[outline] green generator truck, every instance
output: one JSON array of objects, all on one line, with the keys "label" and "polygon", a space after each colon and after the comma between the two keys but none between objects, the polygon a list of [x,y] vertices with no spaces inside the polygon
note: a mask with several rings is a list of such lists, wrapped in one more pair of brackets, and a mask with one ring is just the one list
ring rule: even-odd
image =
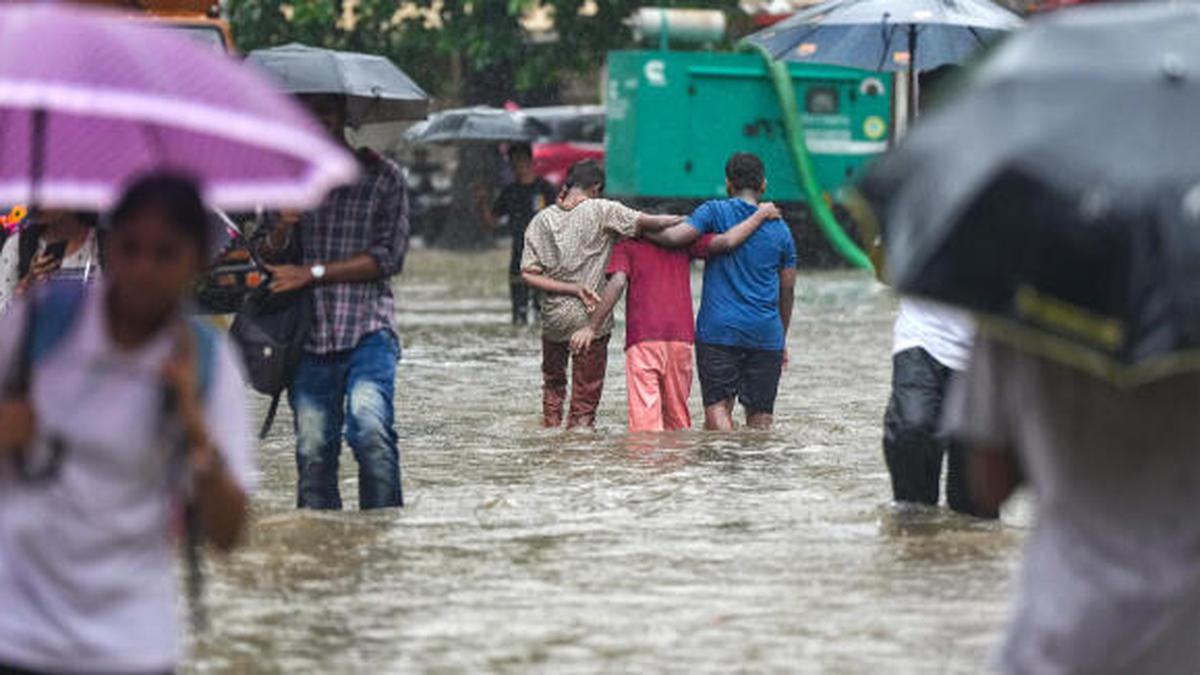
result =
[{"label": "green generator truck", "polygon": [[766,164],[768,186],[766,198],[781,204],[796,237],[803,267],[831,267],[842,263],[818,227],[808,206],[788,135],[788,107],[795,111],[802,126],[814,177],[846,228],[853,230],[839,205],[845,189],[857,179],[869,161],[887,149],[892,130],[892,80],[886,74],[822,65],[788,64],[795,106],[784,105],[762,56],[752,53],[660,51],[616,51],[608,55],[606,154],[608,193],[646,208],[684,212],[704,200],[725,196],[723,165],[730,155],[741,150],[757,154]]}]

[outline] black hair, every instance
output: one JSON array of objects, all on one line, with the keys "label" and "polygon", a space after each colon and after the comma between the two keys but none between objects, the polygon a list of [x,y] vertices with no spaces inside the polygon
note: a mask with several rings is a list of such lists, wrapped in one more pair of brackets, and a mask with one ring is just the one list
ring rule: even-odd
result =
[{"label": "black hair", "polygon": [[760,158],[752,153],[740,152],[731,156],[725,167],[725,175],[732,189],[736,192],[747,190],[759,191],[765,187],[765,168]]},{"label": "black hair", "polygon": [[189,238],[203,257],[210,250],[211,236],[209,217],[195,182],[186,176],[168,173],[155,173],[138,178],[125,191],[112,214],[111,225],[113,232],[119,231],[136,216],[148,210],[156,210],[164,216],[173,229]]},{"label": "black hair", "polygon": [[72,211],[72,216],[81,224],[85,227],[91,229],[97,229],[100,224],[100,216],[97,212],[89,211]]},{"label": "black hair", "polygon": [[507,155],[510,161],[514,160],[518,155],[528,159],[533,159],[533,153],[532,146],[528,143],[515,143],[509,146],[507,151]]},{"label": "black hair", "polygon": [[570,167],[564,182],[563,189],[565,191],[575,188],[587,190],[597,186],[602,193],[605,186],[605,175],[604,170],[600,163],[593,159],[587,159],[579,162]]}]

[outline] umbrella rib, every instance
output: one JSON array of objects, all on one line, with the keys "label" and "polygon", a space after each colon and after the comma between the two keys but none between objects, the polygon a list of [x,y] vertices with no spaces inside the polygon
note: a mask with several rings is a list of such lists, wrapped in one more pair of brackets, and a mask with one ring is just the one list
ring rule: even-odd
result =
[{"label": "umbrella rib", "polygon": [[165,144],[155,125],[151,124],[144,124],[139,127],[147,141],[147,145],[150,149],[153,160],[152,164],[154,168],[159,168],[167,154]]},{"label": "umbrella rib", "polygon": [[887,59],[887,55],[890,51],[893,38],[898,27],[894,24],[889,26],[888,21],[889,14],[885,14],[881,21],[881,36],[883,40],[883,45],[876,70],[882,71]]}]

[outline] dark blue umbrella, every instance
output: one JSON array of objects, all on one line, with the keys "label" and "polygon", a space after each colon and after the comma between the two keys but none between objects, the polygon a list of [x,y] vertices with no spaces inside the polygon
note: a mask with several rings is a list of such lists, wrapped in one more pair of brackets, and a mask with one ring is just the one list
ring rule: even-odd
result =
[{"label": "dark blue umbrella", "polygon": [[924,71],[963,61],[985,44],[1006,32],[1019,28],[1023,21],[1014,13],[988,0],[829,0],[801,12],[745,39],[764,48],[776,59],[794,62],[818,63],[880,71]]}]

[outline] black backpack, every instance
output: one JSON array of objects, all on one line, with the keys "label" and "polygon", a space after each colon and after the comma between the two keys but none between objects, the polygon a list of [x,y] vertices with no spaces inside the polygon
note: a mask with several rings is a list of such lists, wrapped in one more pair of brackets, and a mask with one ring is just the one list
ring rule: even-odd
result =
[{"label": "black backpack", "polygon": [[[314,309],[312,290],[307,289],[281,294],[272,293],[265,282],[247,295],[230,328],[230,337],[239,345],[247,375],[251,385],[257,392],[273,397],[259,434],[260,439],[266,437],[273,423],[282,394],[291,383],[305,345],[313,319]],[[298,229],[288,256],[294,260],[300,260]]]}]

